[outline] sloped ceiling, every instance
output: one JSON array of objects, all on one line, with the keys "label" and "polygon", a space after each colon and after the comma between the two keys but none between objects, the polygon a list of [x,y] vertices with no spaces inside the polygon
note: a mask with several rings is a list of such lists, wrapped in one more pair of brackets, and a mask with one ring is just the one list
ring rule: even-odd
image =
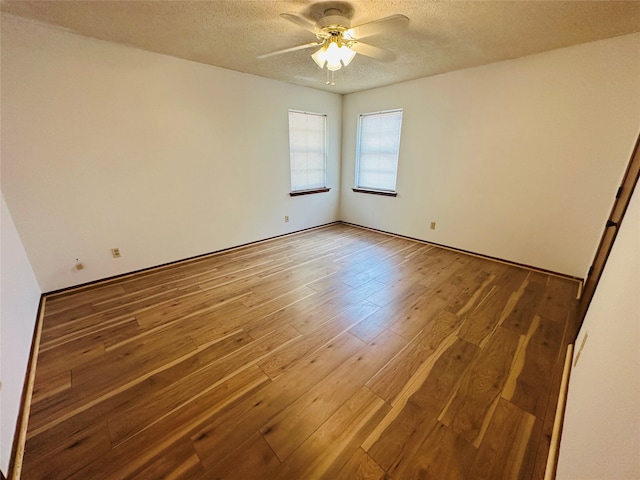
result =
[{"label": "sloped ceiling", "polygon": [[[529,55],[568,46],[640,31],[640,1],[485,1],[353,0],[348,2],[291,0],[141,1],[3,1],[0,6],[3,12],[59,27],[86,36],[137,47],[146,50],[287,82],[344,94],[451,71]],[[397,13],[410,17],[409,26],[397,32],[367,37],[367,43],[389,50],[395,54],[395,60],[385,63],[358,54],[349,66],[337,72],[335,86],[325,85],[326,75],[310,58],[313,48],[262,59],[255,58],[261,54],[315,41],[314,35],[281,17],[279,13],[292,12],[317,20],[327,8],[338,7],[356,25]]]}]

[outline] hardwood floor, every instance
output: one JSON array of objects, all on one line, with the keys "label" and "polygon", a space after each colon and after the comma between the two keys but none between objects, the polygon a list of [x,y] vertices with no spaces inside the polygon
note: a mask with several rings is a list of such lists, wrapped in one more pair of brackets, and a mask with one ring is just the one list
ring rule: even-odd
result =
[{"label": "hardwood floor", "polygon": [[577,282],[343,224],[336,224],[47,298],[21,478],[258,479],[526,479],[543,477],[567,342],[574,338]]}]

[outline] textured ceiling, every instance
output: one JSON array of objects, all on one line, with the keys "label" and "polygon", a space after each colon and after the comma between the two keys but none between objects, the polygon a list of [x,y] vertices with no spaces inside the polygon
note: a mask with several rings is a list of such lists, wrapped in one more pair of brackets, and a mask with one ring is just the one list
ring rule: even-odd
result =
[{"label": "textured ceiling", "polygon": [[[339,93],[348,93],[455,70],[528,55],[572,45],[640,31],[640,1],[487,1],[355,0],[347,2],[324,2],[300,0],[136,1],[10,1],[2,0],[0,8],[4,12],[50,24],[84,35],[229,69]],[[356,25],[397,13],[410,17],[409,26],[397,32],[377,35],[365,39],[370,44],[390,50],[396,55],[395,60],[385,63],[358,54],[349,66],[336,72],[336,86],[325,86],[326,75],[310,58],[313,48],[261,59],[255,58],[261,54],[315,41],[314,35],[278,15],[287,11],[315,19],[329,6],[338,6]]]}]

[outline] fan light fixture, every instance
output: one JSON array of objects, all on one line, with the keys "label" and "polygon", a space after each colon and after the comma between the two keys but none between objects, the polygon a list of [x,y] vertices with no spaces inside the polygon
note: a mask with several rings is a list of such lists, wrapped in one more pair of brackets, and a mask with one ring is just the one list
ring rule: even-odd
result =
[{"label": "fan light fixture", "polygon": [[327,40],[323,46],[313,54],[311,56],[317,65],[322,69],[326,65],[328,71],[336,71],[349,64],[355,56],[356,52],[343,42],[340,36],[333,35],[327,39]]}]

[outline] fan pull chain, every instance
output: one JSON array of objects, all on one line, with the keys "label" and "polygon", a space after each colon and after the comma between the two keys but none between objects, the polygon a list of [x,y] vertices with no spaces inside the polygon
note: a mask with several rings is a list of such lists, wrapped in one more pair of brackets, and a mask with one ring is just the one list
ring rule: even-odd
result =
[{"label": "fan pull chain", "polygon": [[326,85],[336,86],[335,85],[335,71],[329,70],[327,68],[327,76]]}]

